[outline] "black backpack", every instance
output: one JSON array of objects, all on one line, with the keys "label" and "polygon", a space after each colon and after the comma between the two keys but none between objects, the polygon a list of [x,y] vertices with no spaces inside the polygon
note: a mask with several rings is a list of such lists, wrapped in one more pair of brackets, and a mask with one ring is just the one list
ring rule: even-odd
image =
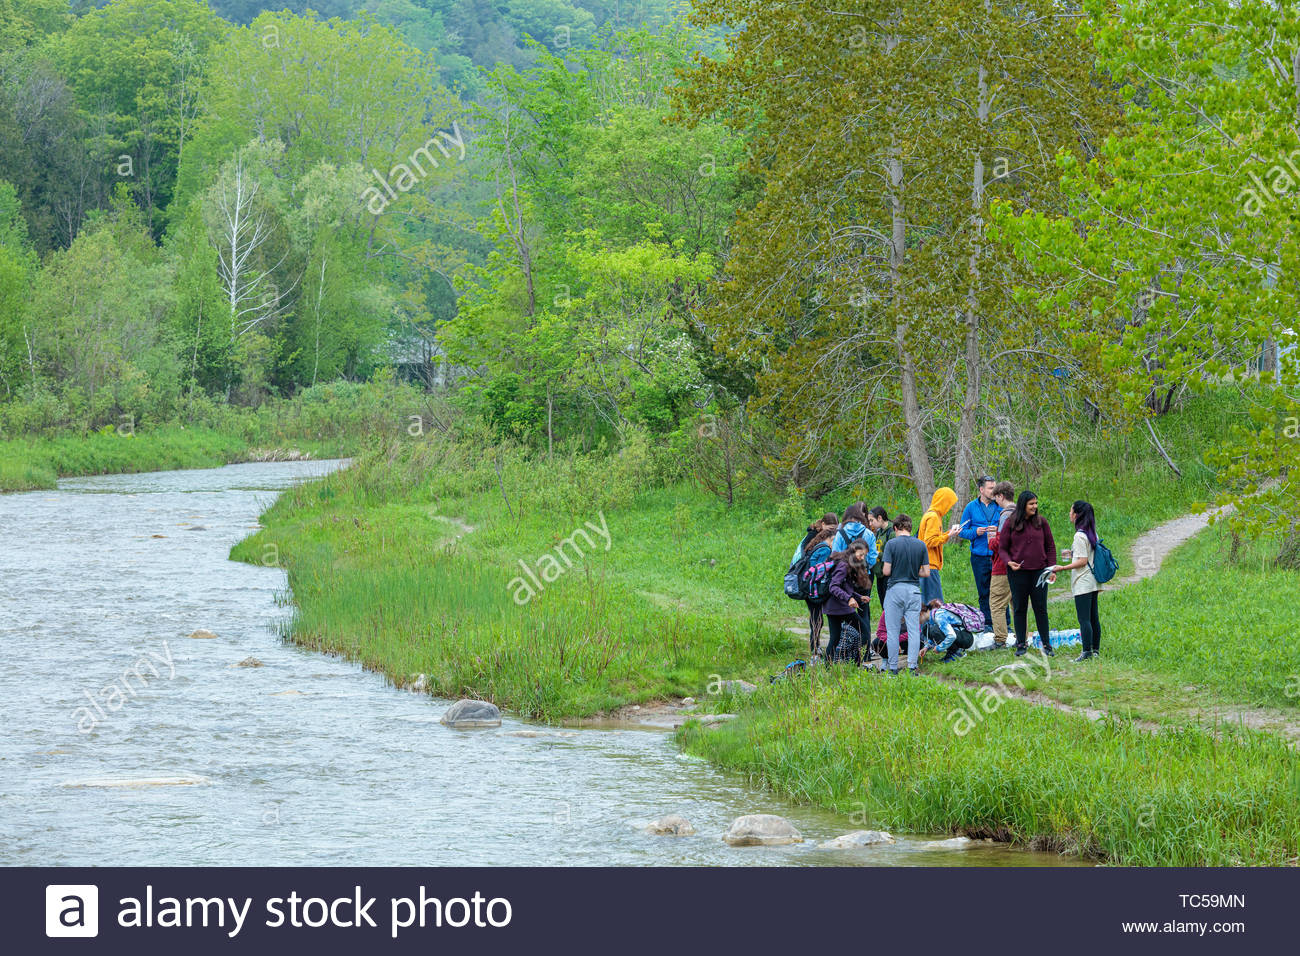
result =
[{"label": "black backpack", "polygon": [[[809,589],[812,578],[808,573],[809,569],[824,562],[829,558],[831,551],[829,543],[824,542],[816,548],[809,551],[806,544],[816,535],[810,531],[804,540],[801,556],[787,572],[785,576],[784,589],[787,596],[796,599],[824,601],[828,594],[811,595]],[[829,569],[824,576],[829,579]]]}]

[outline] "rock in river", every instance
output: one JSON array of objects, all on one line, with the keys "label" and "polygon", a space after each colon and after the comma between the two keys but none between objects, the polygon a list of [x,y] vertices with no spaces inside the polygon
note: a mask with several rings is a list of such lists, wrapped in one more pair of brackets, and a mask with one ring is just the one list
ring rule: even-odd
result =
[{"label": "rock in river", "polygon": [[878,844],[891,844],[895,842],[894,838],[888,832],[880,831],[857,830],[843,835],[834,839],[822,842],[819,847],[825,849],[847,849]]},{"label": "rock in river", "polygon": [[216,639],[217,635],[210,631],[203,629],[197,629],[188,636],[192,639]]},{"label": "rock in river", "polygon": [[461,699],[454,704],[443,714],[440,723],[456,729],[494,727],[501,727],[501,715],[499,709],[491,702],[467,699]]},{"label": "rock in river", "polygon": [[263,662],[254,657],[247,657],[233,666],[240,668],[259,668],[264,666]]},{"label": "rock in river", "polygon": [[755,814],[737,817],[723,837],[724,841],[733,846],[766,846],[785,845],[802,842],[802,837],[798,830],[785,818],[769,814]]},{"label": "rock in river", "polygon": [[959,836],[948,839],[928,842],[923,845],[922,849],[944,850],[955,849],[966,849],[975,845],[975,841],[966,836]]},{"label": "rock in river", "polygon": [[670,814],[653,822],[646,827],[648,832],[656,835],[685,836],[694,835],[696,832],[694,828],[685,818],[675,814]]}]

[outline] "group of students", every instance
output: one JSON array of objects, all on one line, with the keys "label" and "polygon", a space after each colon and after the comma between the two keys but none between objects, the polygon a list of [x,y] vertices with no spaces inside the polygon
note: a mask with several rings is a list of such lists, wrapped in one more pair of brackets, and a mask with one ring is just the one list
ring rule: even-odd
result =
[{"label": "group of students", "polygon": [[1059,563],[1051,525],[1039,512],[1038,497],[1027,489],[1016,498],[1012,484],[987,476],[977,479],[978,496],[965,507],[960,522],[945,528],[943,523],[958,501],[954,489],[943,487],[935,492],[914,536],[912,518],[902,513],[891,519],[883,507],[866,508],[864,501],[849,505],[841,519],[831,512],[809,526],[792,559],[790,568],[830,566],[826,594],[808,597],[810,654],[818,656],[824,619],[830,621],[826,661],[850,658],[862,663],[861,642],[847,654],[842,646],[847,624],[864,640],[871,632],[870,602],[873,583],[882,607],[877,639],[866,646],[868,662],[874,650],[885,659],[884,673],[898,674],[900,651],[906,651],[909,670],[916,673],[923,655],[931,646],[951,661],[972,645],[971,635],[956,614],[945,607],[942,578],[945,548],[960,538],[970,543],[970,560],[985,630],[993,631],[995,649],[1008,648],[1009,622],[1014,625],[1016,657],[1028,651],[1027,615],[1032,608],[1043,653],[1053,657],[1046,595],[1057,574],[1068,569],[1083,648],[1077,663],[1099,656],[1101,632],[1098,603],[1101,586],[1091,570],[1099,542],[1094,509],[1087,501],[1075,501],[1069,515],[1075,534],[1065,563]]}]

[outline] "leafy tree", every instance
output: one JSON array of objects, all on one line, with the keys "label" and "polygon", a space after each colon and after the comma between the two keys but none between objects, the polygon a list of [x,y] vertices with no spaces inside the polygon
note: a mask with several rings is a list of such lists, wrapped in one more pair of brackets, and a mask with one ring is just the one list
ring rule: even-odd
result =
[{"label": "leafy tree", "polygon": [[170,202],[178,164],[197,117],[203,62],[208,49],[221,38],[227,28],[202,0],[115,0],[104,7],[88,12],[49,48],[55,64],[68,78],[79,105],[92,127],[101,129],[111,151],[113,176],[127,185],[154,229],[161,227],[161,212]]},{"label": "leafy tree", "polygon": [[0,179],[0,381],[3,385],[6,398],[13,398],[27,376],[27,385],[33,384],[35,368],[30,366],[27,345],[30,340],[26,319],[32,284],[39,265],[36,255],[30,244],[17,192],[11,184]]},{"label": "leafy tree", "polygon": [[29,314],[30,346],[39,383],[49,383],[86,410],[93,421],[115,425],[121,416],[169,415],[178,393],[172,349],[164,334],[169,292],[167,268],[146,227],[141,214],[120,189],[110,213],[96,215],[67,250],[54,252],[46,259],[37,280]]},{"label": "leafy tree", "polygon": [[1018,208],[1059,206],[1053,157],[1058,148],[1088,152],[1112,126],[1105,90],[1092,74],[1093,54],[1075,35],[1078,16],[1051,0],[1012,4],[981,0],[936,5],[908,0],[877,0],[843,10],[808,0],[772,7],[757,0],[699,0],[694,21],[705,28],[731,29],[726,55],[705,56],[683,92],[683,109],[695,118],[718,117],[749,137],[749,169],[763,180],[763,198],[736,218],[724,281],[704,315],[726,355],[760,369],[757,409],[782,425],[785,466],[801,481],[817,472],[907,474],[925,499],[936,485],[935,470],[956,475],[956,487],[965,493],[977,463],[996,454],[1000,423],[1013,428],[1016,407],[1033,409],[1025,427],[1039,429],[1052,418],[1053,368],[1072,366],[1064,341],[1011,297],[1022,270],[1006,248],[989,241],[986,224],[994,200]]},{"label": "leafy tree", "polygon": [[1223,499],[1239,508],[1230,520],[1239,533],[1291,535],[1287,555],[1300,554],[1300,501],[1291,478],[1300,466],[1300,373],[1294,318],[1298,306],[1293,277],[1300,261],[1300,244],[1294,226],[1300,207],[1300,15],[1295,2],[1214,0],[1190,6],[1166,0],[1147,2],[1089,3],[1090,31],[1114,80],[1129,83],[1130,127],[1087,162],[1062,158],[1069,215],[1028,214],[1004,223],[1019,250],[1056,283],[1038,302],[1045,310],[1071,305],[1077,316],[1068,326],[1081,350],[1092,353],[1134,416],[1163,412],[1180,391],[1245,383],[1255,404],[1251,417],[1233,427],[1210,457],[1230,489]]}]

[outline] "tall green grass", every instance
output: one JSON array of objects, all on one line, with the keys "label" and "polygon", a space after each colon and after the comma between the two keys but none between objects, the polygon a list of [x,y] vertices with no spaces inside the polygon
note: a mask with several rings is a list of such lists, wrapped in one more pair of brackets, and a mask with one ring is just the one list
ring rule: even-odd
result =
[{"label": "tall green grass", "polygon": [[1220,739],[1194,730],[1173,728],[1152,734],[1118,720],[1097,721],[1010,699],[960,737],[954,712],[968,709],[955,688],[928,679],[890,678],[843,669],[764,687],[749,700],[728,700],[738,720],[707,728],[692,722],[679,733],[686,749],[748,776],[752,782],[843,813],[861,825],[915,832],[958,832],[1131,865],[1295,865],[1300,854],[1300,760],[1280,740],[1257,733],[1228,734]]},{"label": "tall green grass", "polygon": [[207,467],[292,451],[318,457],[339,457],[359,453],[371,439],[405,435],[414,418],[424,418],[438,403],[416,389],[386,380],[367,384],[335,383],[308,388],[291,399],[273,401],[255,409],[218,405],[207,399],[197,399],[191,421],[141,425],[124,430],[108,427],[92,432],[54,400],[0,406],[1,433],[14,436],[0,441],[0,492],[53,488],[59,477]]},{"label": "tall green grass", "polygon": [[[285,494],[263,519],[267,527],[231,552],[239,560],[283,562],[298,608],[290,634],[304,646],[348,655],[402,683],[421,672],[437,694],[487,697],[528,716],[553,719],[604,711],[629,702],[696,693],[716,675],[726,678],[763,673],[784,657],[788,636],[763,609],[745,605],[743,592],[717,583],[759,573],[762,558],[728,542],[746,538],[745,525],[732,527],[729,539],[701,548],[694,523],[685,523],[677,540],[662,519],[678,510],[672,496],[663,496],[648,511],[619,504],[632,479],[614,463],[577,459],[528,467],[515,455],[501,477],[471,448],[442,442],[405,447]],[[533,568],[587,522],[608,531],[610,542],[588,528],[580,562],[572,546],[564,546],[563,574],[530,598],[512,581],[524,575],[519,560]],[[689,561],[702,602],[684,604],[653,589],[669,585],[650,569]],[[393,484],[405,490],[390,498]]]}]

